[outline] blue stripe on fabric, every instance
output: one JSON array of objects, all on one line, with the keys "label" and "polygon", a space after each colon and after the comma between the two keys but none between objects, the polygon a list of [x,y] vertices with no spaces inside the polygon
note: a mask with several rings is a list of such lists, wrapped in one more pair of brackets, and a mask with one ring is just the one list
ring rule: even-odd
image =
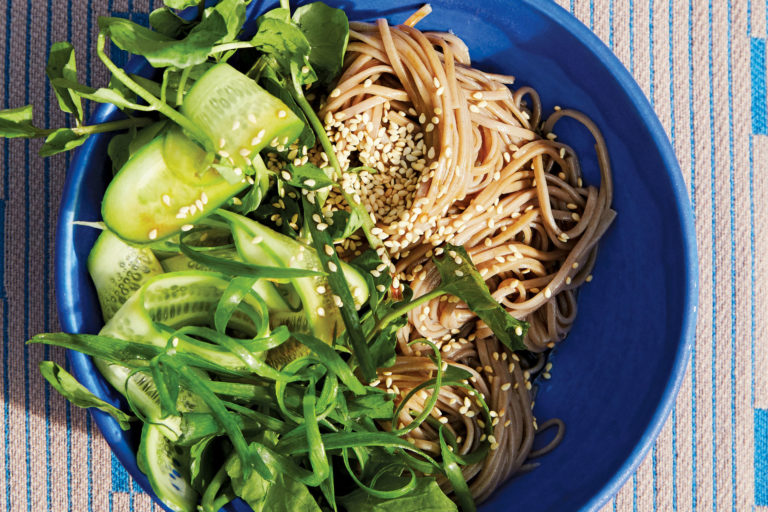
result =
[{"label": "blue stripe on fabric", "polygon": [[613,51],[614,47],[614,0],[609,0],[609,46]]},{"label": "blue stripe on fabric", "polygon": [[128,473],[124,467],[117,458],[113,452],[111,455],[111,475],[112,483],[111,488],[112,492],[124,492],[126,493],[130,491],[130,478]]},{"label": "blue stripe on fabric", "polygon": [[727,7],[727,63],[729,123],[729,190],[730,194],[729,215],[731,238],[731,252],[730,256],[731,274],[731,352],[730,362],[731,368],[730,382],[731,394],[730,398],[731,420],[731,470],[732,510],[736,510],[737,481],[736,452],[736,309],[736,244],[735,235],[736,229],[735,220],[734,137],[733,93],[732,52],[732,7],[729,1]]},{"label": "blue stripe on fabric", "polygon": [[[9,371],[3,371],[3,403],[5,423],[4,428],[4,444],[6,448],[4,455],[6,488],[5,489],[5,502],[6,510],[12,510],[10,456],[10,386]],[[4,93],[4,108],[10,108],[9,104],[11,48],[11,23],[6,23],[5,42]],[[5,263],[0,268],[2,273],[3,317],[3,340],[9,340],[9,328],[5,281]],[[5,170],[10,168],[10,143],[6,142],[3,157]],[[3,342],[3,368],[9,368],[9,345]],[[11,20],[13,0],[8,0],[6,6],[6,20]],[[4,171],[3,175],[4,191],[6,195],[9,190],[9,173]],[[2,235],[2,257],[5,257],[5,234],[7,233],[4,229]],[[3,224],[5,220],[5,198],[3,198]]]},{"label": "blue stripe on fabric", "polygon": [[[668,53],[668,69],[670,78],[669,82],[670,112],[670,132],[673,148],[677,148],[676,139],[675,100],[674,82],[674,9],[673,10],[674,1],[668,2],[668,39],[670,43]],[[677,448],[677,425],[676,403],[672,410],[672,502],[673,512],[677,512],[677,459],[678,455]]]},{"label": "blue stripe on fabric", "polygon": [[752,37],[750,41],[751,93],[751,106],[752,128],[753,133],[757,135],[764,135],[768,134],[768,126],[766,100],[766,42],[764,38],[756,38]]},{"label": "blue stripe on fabric", "polygon": [[[750,330],[751,377],[750,396],[750,404],[753,409],[755,408],[755,375],[756,342],[755,271],[755,253],[754,178],[754,147],[753,136],[749,136],[749,197],[750,229],[750,276],[751,280],[750,293],[750,315],[751,319]],[[751,0],[748,3],[748,34],[751,34],[751,15],[752,9]],[[753,475],[754,481],[757,482],[757,456],[753,456],[753,463],[754,468]],[[755,489],[755,501],[752,506],[752,511],[756,510],[757,498],[757,489]],[[765,434],[762,439],[767,440]],[[768,460],[767,456],[762,460]],[[757,430],[753,428],[753,433]],[[763,482],[767,479],[763,477]],[[768,495],[766,491],[763,495]],[[765,12],[768,13],[768,7]],[[758,439],[755,435],[754,439]]]},{"label": "blue stripe on fabric", "polygon": [[[649,97],[652,108],[655,108],[655,78],[654,43],[654,26],[653,22],[654,4],[654,0],[649,0],[649,16],[648,20],[649,24],[649,80],[650,84],[649,91]],[[656,512],[657,508],[657,465],[658,440],[655,442],[652,448],[651,460],[652,470],[652,498],[653,506],[652,510]]]},{"label": "blue stripe on fabric", "polygon": [[754,450],[755,468],[755,504],[758,506],[768,506],[768,409],[754,409],[754,436],[755,446]]},{"label": "blue stripe on fabric", "polygon": [[[31,440],[30,423],[30,417],[31,373],[29,351],[24,349],[23,354],[24,382],[25,426],[25,452],[27,512],[32,512],[32,496],[31,457],[30,444]],[[25,212],[24,273],[25,277],[29,275],[30,261],[30,242],[31,234],[30,209],[26,207]],[[24,280],[24,304],[25,320],[23,330],[23,339],[29,339],[29,320],[31,316],[29,294],[29,280]],[[26,0],[25,54],[29,55],[31,51],[31,22],[32,0]],[[24,160],[25,176],[30,176],[31,172],[30,163],[30,147],[29,140],[24,140],[25,154]],[[25,59],[25,83],[30,84],[30,59]],[[30,203],[30,187],[27,181],[24,186],[25,205]],[[24,104],[30,104],[29,87],[26,87]]]},{"label": "blue stripe on fabric", "polygon": [[634,0],[629,0],[629,33],[630,55],[630,73],[634,76]]},{"label": "blue stripe on fabric", "polygon": [[[717,346],[717,278],[718,273],[717,264],[716,224],[717,214],[716,189],[716,164],[715,145],[713,141],[710,145],[710,197],[712,206],[711,217],[711,239],[712,251],[711,255],[712,269],[711,283],[712,289],[711,319],[712,333],[711,343],[712,351],[712,357],[710,363],[712,393],[711,394],[712,416],[712,432],[716,434],[717,410],[717,403],[716,399],[717,391],[716,362],[718,353]],[[708,0],[708,43],[709,47],[708,66],[710,92],[709,99],[710,136],[714,139],[715,130],[714,115],[714,95],[712,89],[714,78],[713,49],[713,11],[712,0]],[[712,468],[718,468],[717,455],[717,436],[712,434]],[[713,511],[717,511],[717,477],[713,473],[712,482],[712,495]]]},{"label": "blue stripe on fabric", "polygon": [[[693,0],[688,1],[688,47],[689,85],[688,89],[689,103],[690,157],[691,162],[690,171],[690,197],[694,219],[697,215],[696,204],[696,176],[695,171],[696,167],[694,106],[693,79],[694,75],[693,56]],[[692,406],[692,489],[692,512],[696,512],[697,506],[697,421],[697,393],[696,388],[697,382],[696,378],[697,360],[697,342],[695,331],[691,351]]]},{"label": "blue stripe on fabric", "polygon": [[594,0],[590,0],[589,7],[589,17],[590,29],[594,31]]}]

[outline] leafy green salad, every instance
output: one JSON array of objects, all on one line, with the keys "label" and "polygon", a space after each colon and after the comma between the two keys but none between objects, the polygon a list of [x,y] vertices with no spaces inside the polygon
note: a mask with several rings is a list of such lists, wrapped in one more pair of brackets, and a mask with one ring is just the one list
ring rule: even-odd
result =
[{"label": "leafy green salad", "polygon": [[[410,392],[433,391],[423,413],[398,430],[396,398],[377,386],[378,372],[395,363],[396,331],[405,324],[407,311],[447,293],[466,303],[509,349],[520,350],[527,325],[513,318],[495,301],[464,249],[448,244],[434,260],[444,284],[416,299],[407,286],[393,284],[391,265],[368,210],[338,186],[341,171],[331,143],[315,111],[341,70],[350,30],[345,12],[316,1],[291,11],[286,3],[258,17],[255,36],[242,36],[248,0],[223,0],[210,8],[194,0],[165,0],[166,6],[151,13],[150,29],[121,18],[100,18],[97,53],[112,74],[108,87],[94,88],[78,83],[73,46],[66,42],[53,45],[46,70],[62,110],[72,115],[72,127],[53,129],[35,127],[31,106],[0,111],[0,134],[6,137],[44,137],[43,157],[78,147],[94,133],[115,132],[108,147],[115,174],[103,197],[101,233],[90,254],[87,265],[100,299],[105,324],[99,334],[42,333],[29,341],[74,349],[91,356],[106,380],[125,397],[123,411],[97,397],[55,362],[41,361],[40,370],[49,383],[75,405],[109,413],[123,429],[141,429],[137,460],[158,498],[173,511],[215,511],[239,497],[257,511],[385,511],[474,510],[474,504],[461,468],[484,459],[488,444],[467,455],[458,455],[456,438],[430,414],[442,385],[470,388],[468,372],[444,362],[434,344],[422,338],[435,364],[434,376]],[[106,53],[108,40],[124,51],[144,57],[156,71],[151,78],[135,75],[116,65]],[[440,431],[440,454],[427,453],[401,437],[425,422]],[[84,118],[83,100],[115,104],[124,114],[114,121],[90,125]],[[323,206],[332,188],[345,195],[347,207],[331,211]],[[352,236],[366,249],[344,252],[341,245]],[[317,165],[306,156],[313,147],[328,157]],[[488,407],[482,403],[489,436],[492,423]]]}]

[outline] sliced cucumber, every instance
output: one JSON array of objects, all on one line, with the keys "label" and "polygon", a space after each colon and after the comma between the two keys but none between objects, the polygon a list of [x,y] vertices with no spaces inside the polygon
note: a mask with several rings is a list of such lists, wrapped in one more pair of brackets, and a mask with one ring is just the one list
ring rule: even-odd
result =
[{"label": "sliced cucumber", "polygon": [[207,155],[200,147],[183,135],[180,129],[174,128],[155,138],[130,158],[108,186],[102,202],[102,216],[108,227],[124,240],[137,243],[148,243],[166,238],[178,233],[186,225],[192,225],[209,214],[228,199],[243,190],[249,184],[242,178],[234,184],[225,180],[216,170],[205,163]]},{"label": "sliced cucumber", "polygon": [[109,320],[130,296],[145,282],[150,278],[163,272],[163,268],[150,249],[131,246],[106,229],[100,234],[89,255],[87,262],[88,270],[95,285],[101,306],[103,316],[105,321]]},{"label": "sliced cucumber", "polygon": [[[164,273],[149,280],[133,295],[125,303],[101,330],[100,334],[132,341],[138,341],[159,346],[166,346],[168,335],[157,328],[154,322],[160,322],[172,328],[176,328],[187,325],[213,325],[212,318],[221,295],[230,282],[230,278],[223,274],[199,271]],[[265,332],[257,332],[256,328],[246,315],[236,313],[232,318],[230,326],[253,336],[264,336]],[[225,357],[220,351],[213,351],[206,354],[205,349],[198,346],[194,351],[200,355],[215,358]],[[256,298],[246,297],[243,302],[258,311],[259,306]],[[232,355],[228,362],[237,360],[236,356]]]},{"label": "sliced cucumber", "polygon": [[199,496],[189,483],[189,450],[175,445],[163,433],[163,428],[146,422],[143,427],[141,439],[137,456],[137,461],[140,468],[147,476],[155,493],[164,504],[171,509],[178,512],[195,512],[199,500]]},{"label": "sliced cucumber", "polygon": [[[269,144],[286,146],[297,138],[304,128],[304,123],[281,101],[260,87],[256,82],[226,63],[221,63],[208,70],[185,95],[181,110],[183,114],[202,128],[214,143],[220,157],[232,165],[232,169],[246,169],[251,167],[251,159],[263,148]],[[238,182],[241,178],[240,173],[232,172],[224,175],[231,182]]]}]

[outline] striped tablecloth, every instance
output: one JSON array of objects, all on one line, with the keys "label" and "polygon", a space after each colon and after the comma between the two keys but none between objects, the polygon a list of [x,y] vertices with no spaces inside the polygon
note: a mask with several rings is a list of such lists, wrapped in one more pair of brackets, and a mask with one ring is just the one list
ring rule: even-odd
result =
[{"label": "striped tablecloth", "polygon": [[[635,77],[651,102],[674,145],[695,210],[700,262],[700,310],[693,359],[673,412],[651,453],[605,510],[708,510],[768,511],[768,273],[768,113],[766,109],[766,51],[768,8],[763,0],[559,0],[609,45]],[[154,509],[149,498],[132,483],[83,410],[71,407],[40,379],[36,366],[43,357],[64,361],[63,351],[23,344],[34,333],[58,329],[53,291],[53,251],[57,209],[69,157],[37,158],[38,142],[0,142],[2,177],[0,184],[0,324],[3,339],[0,368],[0,511],[118,511]],[[0,109],[34,103],[42,125],[60,125],[64,121],[43,73],[49,45],[58,40],[72,40],[76,46],[82,78],[97,85],[108,81],[103,68],[92,60],[97,15],[116,15],[146,22],[152,0],[2,0],[0,10]]]}]

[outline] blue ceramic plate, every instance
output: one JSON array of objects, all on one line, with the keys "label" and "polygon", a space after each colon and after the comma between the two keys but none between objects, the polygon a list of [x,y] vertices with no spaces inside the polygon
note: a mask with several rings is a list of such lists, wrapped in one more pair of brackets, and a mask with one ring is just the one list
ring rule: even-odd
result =
[{"label": "blue ceramic plate", "polygon": [[[696,245],[690,205],[677,161],[663,129],[639,87],[618,60],[588,29],[553,2],[536,0],[486,0],[482,3],[434,0],[432,13],[418,26],[422,29],[452,30],[467,42],[475,65],[486,70],[516,75],[518,85],[529,84],[537,89],[547,110],[556,104],[579,109],[589,115],[603,131],[613,165],[617,219],[602,242],[593,281],[581,290],[576,326],[555,356],[553,379],[542,384],[536,403],[537,418],[561,417],[568,428],[562,445],[541,460],[539,468],[506,484],[480,509],[485,512],[515,509],[528,512],[597,509],[616,492],[649,450],[667,417],[684,374],[691,347],[697,296]],[[73,220],[99,220],[100,201],[110,173],[106,151],[108,135],[93,136],[78,152],[69,170],[59,218],[56,257],[56,287],[61,324],[66,331],[96,333],[102,324],[98,301],[84,265],[97,233],[93,229],[72,225]],[[123,432],[111,418],[97,411],[93,417],[119,459],[144,489],[152,491],[136,464],[137,432]],[[345,9],[351,20],[369,20],[383,16],[396,24],[421,5],[404,5],[396,0],[349,0],[329,2]],[[559,137],[577,148],[589,182],[599,181],[594,153],[585,130],[564,121],[558,127]],[[100,396],[118,405],[118,394],[109,388],[86,355],[69,353],[75,376]],[[112,106],[99,108],[93,122],[101,122],[118,115]],[[267,7],[257,1],[250,8],[250,20]],[[145,63],[133,61],[133,71],[151,72]]]}]

